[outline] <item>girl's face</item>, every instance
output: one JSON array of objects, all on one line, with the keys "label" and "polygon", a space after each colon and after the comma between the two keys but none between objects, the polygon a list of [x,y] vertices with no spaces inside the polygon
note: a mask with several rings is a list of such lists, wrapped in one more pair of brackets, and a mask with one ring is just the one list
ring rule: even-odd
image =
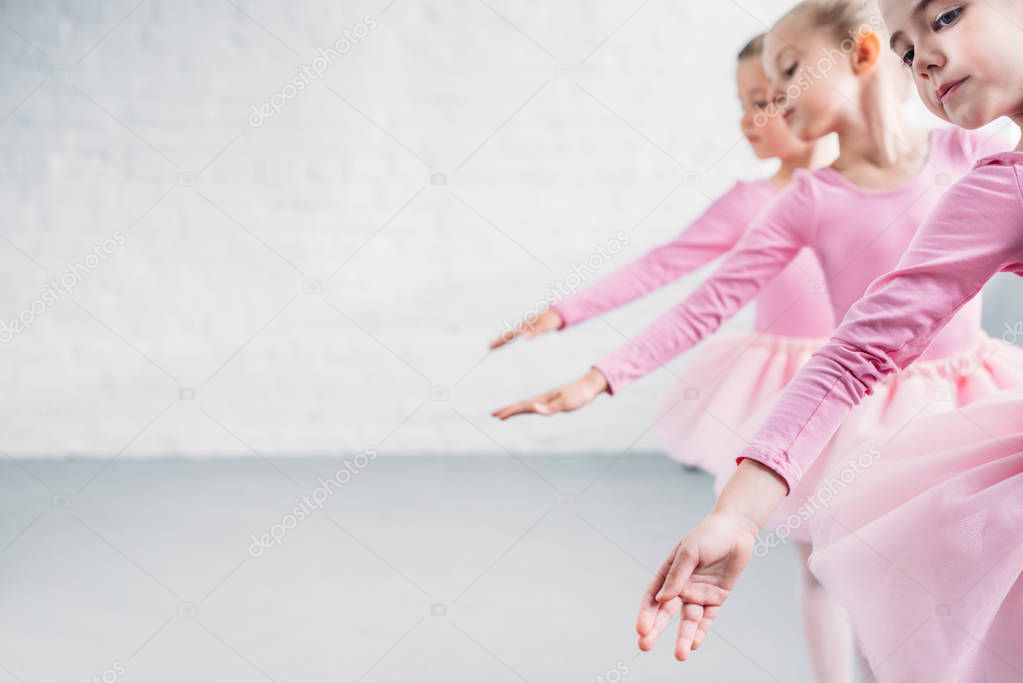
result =
[{"label": "girl's face", "polygon": [[837,130],[844,112],[857,106],[860,100],[861,84],[853,69],[853,57],[849,50],[852,41],[847,41],[840,46],[830,29],[813,26],[806,18],[797,14],[785,18],[772,29],[766,39],[763,60],[764,68],[771,83],[772,115],[783,119],[798,137],[807,142],[815,140]]},{"label": "girl's face", "polygon": [[770,85],[760,58],[746,58],[739,62],[737,70],[737,85],[743,113],[740,124],[742,131],[757,157],[763,159],[780,157],[785,158],[806,152],[807,144],[798,139],[789,129],[780,116],[769,116],[768,106],[769,102],[768,93]]},{"label": "girl's face", "polygon": [[1023,55],[1020,27],[1023,23],[1023,3],[1011,0],[986,0],[951,2],[940,0],[883,0],[882,13],[891,33],[891,47],[911,71],[919,96],[930,111],[942,118],[961,127],[974,129],[1004,115],[1018,117],[1023,111]]}]

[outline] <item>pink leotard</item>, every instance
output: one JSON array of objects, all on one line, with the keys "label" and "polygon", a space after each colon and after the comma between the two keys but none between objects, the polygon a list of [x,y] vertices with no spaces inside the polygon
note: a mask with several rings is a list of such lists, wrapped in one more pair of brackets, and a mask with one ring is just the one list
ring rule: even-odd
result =
[{"label": "pink leotard", "polygon": [[[674,281],[724,255],[738,243],[755,217],[778,192],[768,180],[750,182],[740,181],[716,201],[674,240],[655,249],[605,278],[556,304],[555,308],[563,318],[564,326],[574,325],[629,302]],[[790,337],[809,338],[826,338],[834,329],[833,314],[824,294],[802,297],[811,283],[823,285],[823,275],[813,253],[804,249],[786,269],[760,292],[756,302],[755,331]]]},{"label": "pink leotard", "polygon": [[878,278],[869,288],[865,296],[852,307],[828,344],[815,354],[787,388],[778,405],[743,456],[762,462],[779,473],[792,489],[849,412],[879,382],[933,349],[938,340],[956,332],[964,312],[974,307],[983,284],[999,272],[1023,273],[1023,151],[994,154],[984,159],[944,196],[934,212],[922,227],[895,270]]},{"label": "pink leotard", "polygon": [[[610,392],[616,392],[696,344],[747,303],[806,247],[812,248],[822,266],[835,321],[859,299],[873,280],[895,267],[916,232],[950,184],[967,172],[977,159],[992,151],[984,135],[955,129],[931,130],[929,149],[925,163],[914,180],[892,191],[874,191],[857,187],[831,168],[798,172],[788,189],[772,201],[714,274],[681,303],[663,315],[637,337],[594,365],[607,377]],[[980,329],[981,303],[979,299],[963,306],[927,349],[925,358],[942,358],[967,349],[976,343]],[[816,296],[803,287],[802,299]]]}]

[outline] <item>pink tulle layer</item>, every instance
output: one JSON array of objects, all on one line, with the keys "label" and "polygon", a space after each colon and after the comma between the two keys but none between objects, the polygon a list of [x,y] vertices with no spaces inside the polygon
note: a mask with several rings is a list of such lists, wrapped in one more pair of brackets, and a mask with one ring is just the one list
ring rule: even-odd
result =
[{"label": "pink tulle layer", "polygon": [[785,386],[825,339],[802,339],[750,332],[742,334],[720,335],[705,341],[681,371],[680,380],[660,404],[657,431],[671,458],[686,465],[702,468],[719,478],[728,476],[735,468],[735,458],[760,426],[749,419],[773,407]]},{"label": "pink tulle layer", "polygon": [[829,592],[845,605],[862,648],[879,681],[1023,681],[1023,403],[1023,392],[1007,392],[979,400],[964,408],[914,420],[883,446],[881,456],[832,501],[826,514],[815,519],[811,568]]}]

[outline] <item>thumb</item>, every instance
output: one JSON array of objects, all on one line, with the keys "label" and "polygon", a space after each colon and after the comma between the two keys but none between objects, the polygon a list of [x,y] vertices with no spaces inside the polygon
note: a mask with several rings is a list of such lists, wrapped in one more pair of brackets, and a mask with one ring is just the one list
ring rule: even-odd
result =
[{"label": "thumb", "polygon": [[559,398],[555,399],[542,399],[534,404],[535,411],[539,414],[545,415],[549,415],[563,411],[563,401]]},{"label": "thumb", "polygon": [[661,602],[665,602],[681,595],[683,587],[697,567],[699,562],[699,553],[694,547],[683,542],[677,550],[673,564],[667,575],[663,584],[655,599]]}]

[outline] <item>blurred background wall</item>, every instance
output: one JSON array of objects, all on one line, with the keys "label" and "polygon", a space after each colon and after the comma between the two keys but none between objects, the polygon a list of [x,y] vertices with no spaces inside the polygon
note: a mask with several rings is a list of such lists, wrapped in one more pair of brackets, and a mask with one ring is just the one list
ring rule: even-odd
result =
[{"label": "blurred background wall", "polygon": [[[685,367],[685,357],[626,392],[574,415],[496,423],[489,410],[573,378],[693,287],[706,270],[601,321],[487,356],[486,343],[621,232],[631,244],[593,273],[592,280],[674,235],[735,180],[766,174],[740,137],[733,74],[735,51],[785,8],[767,0],[711,3],[472,0],[339,2],[69,0],[61,2],[0,2],[0,294],[1,450],[16,455],[109,455],[328,454],[375,448],[381,453],[450,454],[651,450],[658,447],[650,428],[659,398]],[[999,336],[1021,317],[1017,284],[1000,280],[986,315],[989,329]],[[748,310],[728,327],[748,326]]]}]

